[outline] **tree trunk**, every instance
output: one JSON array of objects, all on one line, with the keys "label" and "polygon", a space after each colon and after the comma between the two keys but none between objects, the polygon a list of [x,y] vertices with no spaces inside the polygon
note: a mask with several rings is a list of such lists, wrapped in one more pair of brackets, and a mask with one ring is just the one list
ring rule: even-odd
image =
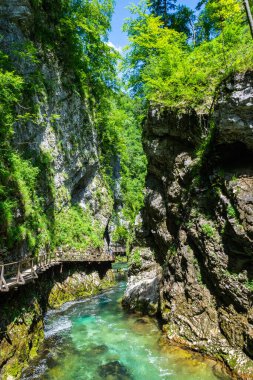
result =
[{"label": "tree trunk", "polygon": [[168,19],[167,6],[167,2],[168,1],[164,0],[164,21],[166,26],[169,26],[167,25],[168,23]]},{"label": "tree trunk", "polygon": [[250,7],[249,0],[245,0],[243,1],[245,9],[247,15],[248,21],[250,28],[252,37],[253,39],[253,19]]},{"label": "tree trunk", "polygon": [[191,19],[189,19],[189,23],[192,31],[192,37],[193,45],[195,48],[196,44],[196,31],[194,23]]}]

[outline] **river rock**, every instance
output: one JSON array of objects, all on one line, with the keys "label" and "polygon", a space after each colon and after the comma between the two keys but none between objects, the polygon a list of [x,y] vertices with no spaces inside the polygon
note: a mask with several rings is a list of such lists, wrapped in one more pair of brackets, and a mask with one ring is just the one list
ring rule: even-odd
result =
[{"label": "river rock", "polygon": [[132,258],[134,258],[138,252],[138,261],[132,261],[129,271],[128,284],[127,288],[122,301],[123,306],[131,310],[137,310],[150,315],[154,315],[158,312],[159,298],[159,289],[161,277],[161,268],[155,261],[151,250],[147,248],[136,248],[136,250],[132,252]]},{"label": "river rock", "polygon": [[88,348],[85,352],[85,357],[86,355],[89,356],[99,355],[103,354],[108,351],[108,347],[106,345],[102,344],[102,345],[93,346]]},{"label": "river rock", "polygon": [[113,361],[100,366],[99,365],[98,372],[98,373],[102,379],[107,380],[133,380],[132,376],[128,370],[123,364],[118,361]]}]

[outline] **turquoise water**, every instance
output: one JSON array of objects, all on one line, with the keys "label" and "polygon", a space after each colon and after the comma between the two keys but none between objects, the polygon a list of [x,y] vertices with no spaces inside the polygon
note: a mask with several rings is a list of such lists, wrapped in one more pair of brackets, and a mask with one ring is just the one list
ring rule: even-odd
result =
[{"label": "turquoise water", "polygon": [[212,370],[215,365],[214,361],[204,362],[200,356],[193,356],[188,352],[168,346],[157,325],[153,320],[146,317],[130,315],[122,310],[120,302],[125,286],[125,282],[120,282],[116,287],[90,299],[66,304],[58,311],[49,312],[46,317],[45,333],[46,337],[44,346],[38,358],[32,363],[30,367],[23,375],[22,380],[39,379],[62,380],[154,380],[158,379],[183,380],[213,380],[217,379]]}]

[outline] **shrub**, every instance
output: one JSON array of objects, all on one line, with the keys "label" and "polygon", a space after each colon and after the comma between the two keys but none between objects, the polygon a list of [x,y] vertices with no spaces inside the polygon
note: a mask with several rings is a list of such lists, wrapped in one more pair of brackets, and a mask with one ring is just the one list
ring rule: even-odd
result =
[{"label": "shrub", "polygon": [[62,212],[55,214],[54,238],[54,242],[56,247],[68,247],[83,250],[89,248],[97,248],[103,246],[103,228],[99,222],[93,219],[90,210],[83,210],[80,206],[76,205],[72,205],[68,210],[63,210]]},{"label": "shrub", "polygon": [[211,225],[207,224],[203,224],[201,227],[204,234],[208,237],[213,237],[215,232],[214,228]]},{"label": "shrub", "polygon": [[230,204],[227,208],[227,213],[230,218],[235,218],[237,217],[235,208],[231,205]]}]

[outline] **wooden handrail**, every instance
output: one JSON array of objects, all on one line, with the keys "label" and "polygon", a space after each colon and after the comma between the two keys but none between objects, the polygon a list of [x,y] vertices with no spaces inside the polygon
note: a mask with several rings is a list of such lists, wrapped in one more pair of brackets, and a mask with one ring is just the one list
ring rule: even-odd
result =
[{"label": "wooden handrail", "polygon": [[77,252],[70,254],[65,253],[61,251],[57,251],[55,254],[49,253],[39,256],[35,258],[31,257],[22,259],[18,261],[9,263],[4,263],[0,264],[0,292],[8,292],[11,288],[23,285],[28,281],[38,279],[38,274],[45,271],[51,267],[61,264],[65,262],[99,262],[114,262],[114,256],[108,253],[84,254]]},{"label": "wooden handrail", "polygon": [[115,254],[120,253],[126,253],[126,247],[117,243],[112,243],[110,246],[111,251]]}]

